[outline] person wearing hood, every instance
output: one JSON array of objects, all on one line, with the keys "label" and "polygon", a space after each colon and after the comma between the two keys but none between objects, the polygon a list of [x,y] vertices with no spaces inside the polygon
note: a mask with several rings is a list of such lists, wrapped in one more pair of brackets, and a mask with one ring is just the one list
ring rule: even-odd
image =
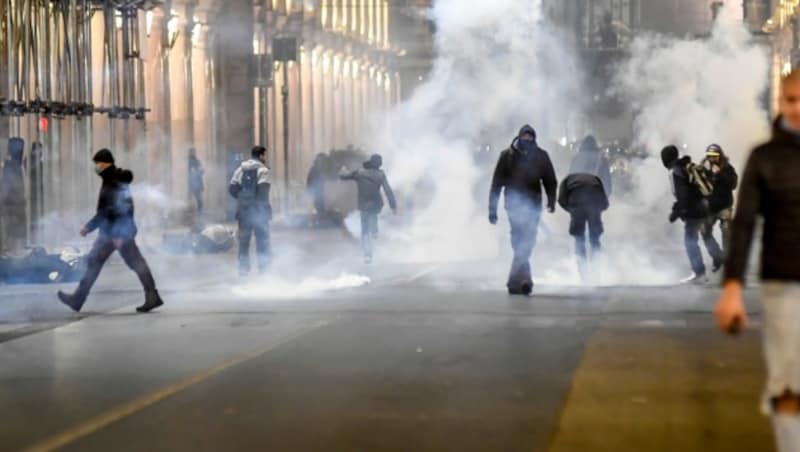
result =
[{"label": "person wearing hood", "polygon": [[612,190],[612,182],[610,168],[594,137],[589,135],[583,141],[576,156],[572,160],[568,175],[560,185],[558,202],[563,209],[570,213],[571,218],[569,232],[575,239],[576,253],[579,259],[579,266],[583,271],[583,264],[587,258],[586,241],[586,231],[588,225],[589,240],[594,255],[601,250],[600,237],[604,231],[602,219],[602,214],[609,206],[609,200]]},{"label": "person wearing hood", "polygon": [[494,225],[498,220],[497,210],[501,193],[504,193],[504,202],[511,229],[511,242],[514,254],[507,285],[508,292],[513,295],[529,295],[533,288],[530,264],[530,260],[536,241],[543,203],[543,188],[547,197],[547,210],[551,213],[555,211],[557,184],[556,175],[548,153],[537,146],[535,129],[526,124],[521,129],[509,148],[502,152],[497,162],[491,184],[489,200],[489,222]]},{"label": "person wearing hood", "polygon": [[781,114],[774,123],[772,138],[752,151],[743,172],[738,194],[736,213],[732,222],[722,284],[723,289],[715,311],[718,326],[726,333],[735,334],[747,326],[748,315],[743,300],[743,293],[752,243],[760,220],[764,231],[758,236],[761,247],[760,278],[761,316],[763,347],[767,372],[761,407],[763,413],[771,417],[778,452],[797,451],[800,446],[800,316],[800,185],[800,72],[796,70],[782,80],[779,106]]},{"label": "person wearing hood", "polygon": [[94,155],[95,171],[102,179],[96,214],[80,231],[81,236],[86,236],[96,230],[100,232],[88,256],[87,269],[73,295],[58,291],[59,300],[76,312],[80,311],[104,264],[114,251],[118,251],[124,261],[137,275],[145,291],[145,303],[135,309],[139,312],[145,313],[163,305],[151,272],[136,243],[135,238],[138,232],[134,217],[134,205],[130,190],[133,172],[116,167],[113,155],[108,149],[102,149]]},{"label": "person wearing hood", "polygon": [[243,161],[233,175],[229,185],[229,192],[237,201],[236,217],[238,224],[239,254],[239,273],[243,276],[250,272],[250,259],[249,252],[251,236],[255,235],[257,257],[259,271],[263,273],[267,269],[271,255],[269,224],[271,217],[269,170],[266,165],[267,151],[263,146],[255,146],[251,152],[251,159]]},{"label": "person wearing hood", "polygon": [[8,156],[3,168],[0,184],[0,200],[2,200],[2,216],[5,229],[5,237],[10,246],[6,247],[10,250],[20,250],[24,245],[27,237],[26,230],[27,225],[26,210],[26,203],[24,187],[23,168],[24,141],[20,138],[9,138],[8,145]]},{"label": "person wearing hood", "polygon": [[738,184],[738,174],[721,147],[716,144],[711,144],[706,151],[706,156],[702,164],[704,168],[711,176],[713,191],[708,199],[709,209],[709,219],[704,231],[704,240],[713,239],[713,228],[719,221],[723,242],[723,251],[727,250],[730,238],[729,236],[730,224],[733,216],[734,192]]},{"label": "person wearing hood", "polygon": [[382,156],[374,153],[367,162],[363,163],[363,168],[341,174],[339,179],[355,181],[357,185],[358,201],[358,207],[361,217],[361,237],[365,263],[371,263],[373,256],[373,239],[378,235],[378,216],[385,205],[380,191],[383,189],[391,209],[396,215],[397,209],[396,200],[385,173],[381,169],[383,161]]},{"label": "person wearing hood", "polygon": [[[706,270],[699,244],[700,233],[704,231],[709,213],[707,200],[695,181],[696,175],[703,168],[696,172],[691,170],[697,168],[689,156],[680,157],[677,146],[671,145],[664,148],[661,152],[662,163],[670,173],[670,181],[676,201],[673,205],[669,219],[671,223],[681,219],[684,223],[684,243],[693,274],[686,282],[701,284],[707,282]],[[713,260],[713,272],[719,271],[723,262],[723,252],[713,236],[703,233],[706,248]]]}]

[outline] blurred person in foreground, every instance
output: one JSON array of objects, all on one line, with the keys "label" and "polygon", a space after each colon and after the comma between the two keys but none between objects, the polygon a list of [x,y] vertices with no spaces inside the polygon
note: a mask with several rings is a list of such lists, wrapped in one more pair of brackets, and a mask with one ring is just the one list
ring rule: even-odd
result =
[{"label": "blurred person in foreground", "polygon": [[761,237],[761,300],[763,308],[763,348],[765,356],[767,379],[762,400],[762,412],[771,416],[778,450],[782,452],[800,450],[800,326],[800,200],[800,71],[795,70],[782,80],[780,100],[780,115],[774,123],[772,139],[752,151],[744,170],[738,196],[737,210],[731,226],[731,236],[722,285],[723,290],[716,307],[717,325],[725,332],[735,334],[745,327],[748,319],[743,299],[743,292],[749,254],[758,217],[763,219],[763,233]]}]

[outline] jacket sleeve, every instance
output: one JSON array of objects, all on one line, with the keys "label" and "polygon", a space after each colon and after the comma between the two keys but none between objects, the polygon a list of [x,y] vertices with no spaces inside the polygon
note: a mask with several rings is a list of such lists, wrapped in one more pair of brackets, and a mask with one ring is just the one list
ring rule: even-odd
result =
[{"label": "jacket sleeve", "polygon": [[506,170],[507,166],[506,158],[506,154],[502,153],[499,158],[495,168],[491,184],[489,200],[489,210],[490,214],[496,214],[498,206],[500,194],[507,183],[507,174]]},{"label": "jacket sleeve", "polygon": [[383,176],[382,186],[387,198],[390,207],[393,211],[397,209],[397,205],[395,196],[389,184],[386,175]]},{"label": "jacket sleeve", "polygon": [[609,163],[607,159],[601,156],[600,177],[603,183],[606,192],[606,196],[610,198],[613,192],[613,180],[611,174],[610,167]]},{"label": "jacket sleeve", "polygon": [[85,227],[88,231],[90,233],[98,229],[102,221],[102,217],[99,213],[94,216],[86,223]]},{"label": "jacket sleeve", "polygon": [[549,156],[545,152],[544,157],[544,168],[542,181],[548,200],[548,208],[555,208],[556,202],[557,188],[558,184],[555,171]]},{"label": "jacket sleeve", "polygon": [[757,150],[751,155],[745,168],[738,196],[738,204],[731,228],[731,235],[728,255],[726,260],[723,283],[733,280],[744,283],[746,269],[757,218],[761,213],[761,194],[763,187],[761,173],[760,160]]},{"label": "jacket sleeve", "polygon": [[339,177],[342,180],[356,180],[357,175],[358,171],[350,171],[352,172],[348,172],[340,174]]}]

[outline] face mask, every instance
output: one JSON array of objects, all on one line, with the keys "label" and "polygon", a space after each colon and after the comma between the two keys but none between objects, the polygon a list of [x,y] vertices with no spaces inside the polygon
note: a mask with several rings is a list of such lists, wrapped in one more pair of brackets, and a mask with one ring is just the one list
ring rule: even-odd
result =
[{"label": "face mask", "polygon": [[95,166],[94,170],[97,175],[100,175],[103,171],[104,170],[103,168],[99,166]]},{"label": "face mask", "polygon": [[522,139],[518,140],[518,145],[519,149],[526,153],[534,151],[536,147],[534,141],[532,140],[525,140]]}]

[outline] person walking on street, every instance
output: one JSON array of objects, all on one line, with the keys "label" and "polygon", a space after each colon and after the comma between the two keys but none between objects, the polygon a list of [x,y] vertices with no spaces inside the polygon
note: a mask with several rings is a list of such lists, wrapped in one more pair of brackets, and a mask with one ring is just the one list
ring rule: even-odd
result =
[{"label": "person walking on street", "polygon": [[204,169],[196,154],[196,149],[192,148],[189,151],[188,163],[189,179],[189,192],[191,196],[196,202],[198,216],[202,216],[203,212],[204,173]]},{"label": "person walking on street", "polygon": [[751,247],[759,218],[762,222],[760,274],[763,330],[762,334],[767,374],[761,407],[764,414],[771,416],[778,452],[800,451],[800,308],[800,177],[800,71],[796,70],[783,78],[780,97],[780,115],[774,123],[772,137],[769,141],[753,150],[744,169],[739,190],[736,213],[731,225],[729,249],[725,264],[721,295],[717,303],[715,314],[718,326],[725,332],[734,334],[746,327],[748,318],[743,300],[743,292]]},{"label": "person walking on street", "polygon": [[391,209],[396,215],[397,211],[396,200],[385,173],[381,169],[383,161],[382,156],[378,154],[374,154],[363,164],[363,168],[341,174],[339,179],[356,181],[358,194],[358,207],[361,217],[361,240],[365,263],[370,264],[373,258],[373,240],[378,236],[378,216],[385,205],[380,191],[383,189]]},{"label": "person walking on street", "polygon": [[26,203],[23,173],[24,140],[20,138],[10,138],[8,142],[8,157],[3,166],[2,177],[0,181],[0,201],[2,205],[2,218],[5,229],[5,235],[7,242],[6,249],[12,251],[19,251],[24,247],[27,236],[26,226],[27,228]]},{"label": "person walking on street", "polygon": [[536,132],[531,126],[525,125],[521,129],[509,148],[503,151],[498,159],[492,180],[489,199],[489,222],[494,225],[498,220],[497,212],[500,195],[504,193],[506,210],[511,228],[511,242],[514,254],[507,285],[508,292],[513,295],[529,295],[534,287],[531,274],[530,259],[535,246],[543,204],[542,193],[543,188],[547,197],[547,209],[551,214],[555,211],[557,184],[556,175],[548,153],[540,148],[536,141]]},{"label": "person walking on street", "polygon": [[723,252],[727,251],[730,238],[730,224],[733,216],[734,192],[738,184],[738,174],[721,147],[716,144],[711,144],[706,151],[706,156],[702,164],[705,170],[710,173],[713,190],[709,198],[709,218],[703,233],[705,241],[713,240],[713,229],[718,221],[722,234],[722,246]]},{"label": "person walking on street", "polygon": [[86,236],[94,231],[100,230],[88,257],[87,270],[73,295],[58,291],[59,300],[76,312],[80,311],[104,264],[114,251],[118,251],[127,266],[136,273],[144,289],[145,295],[145,303],[135,309],[143,314],[163,305],[152,274],[135,241],[138,232],[134,217],[134,205],[129,186],[133,180],[133,172],[115,166],[114,157],[108,149],[102,149],[94,155],[95,170],[102,180],[98,201],[96,214],[80,231],[81,236]]}]

